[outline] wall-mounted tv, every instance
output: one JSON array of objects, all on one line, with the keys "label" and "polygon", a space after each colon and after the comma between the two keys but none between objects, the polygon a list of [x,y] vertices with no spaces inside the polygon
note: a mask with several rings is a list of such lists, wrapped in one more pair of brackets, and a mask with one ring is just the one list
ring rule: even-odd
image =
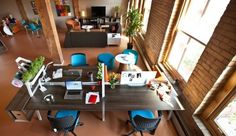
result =
[{"label": "wall-mounted tv", "polygon": [[95,6],[91,7],[91,13],[92,17],[105,17],[106,15],[106,7],[104,6]]}]

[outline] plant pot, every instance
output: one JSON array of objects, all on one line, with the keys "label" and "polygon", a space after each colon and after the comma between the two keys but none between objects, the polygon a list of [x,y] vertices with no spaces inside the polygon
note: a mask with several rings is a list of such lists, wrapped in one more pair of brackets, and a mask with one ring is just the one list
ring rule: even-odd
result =
[{"label": "plant pot", "polygon": [[115,89],[115,84],[110,84],[111,89]]},{"label": "plant pot", "polygon": [[127,49],[132,49],[133,48],[133,44],[131,43],[127,43]]}]

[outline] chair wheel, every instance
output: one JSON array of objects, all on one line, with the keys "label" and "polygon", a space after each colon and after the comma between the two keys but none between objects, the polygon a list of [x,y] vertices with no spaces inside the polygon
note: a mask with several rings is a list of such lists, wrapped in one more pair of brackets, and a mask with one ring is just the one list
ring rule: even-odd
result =
[{"label": "chair wheel", "polygon": [[77,126],[83,126],[85,124],[83,122],[79,122]]}]

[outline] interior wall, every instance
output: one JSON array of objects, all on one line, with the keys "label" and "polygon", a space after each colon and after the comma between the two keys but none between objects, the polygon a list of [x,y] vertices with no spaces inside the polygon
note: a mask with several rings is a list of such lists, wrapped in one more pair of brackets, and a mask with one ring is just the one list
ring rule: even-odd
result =
[{"label": "interior wall", "polygon": [[14,0],[1,0],[0,9],[1,9],[0,14],[0,18],[3,19],[1,18],[10,14],[12,14],[14,18],[15,17],[17,20],[21,20],[22,18],[20,13],[16,4],[16,1]]},{"label": "interior wall", "polygon": [[32,4],[31,6],[31,1],[33,0],[22,0],[22,3],[26,12],[26,14],[29,20],[34,18],[38,18],[39,16],[34,14]]},{"label": "interior wall", "polygon": [[65,29],[66,28],[66,24],[65,23],[67,19],[74,17],[74,11],[72,3],[72,0],[68,0],[68,3],[70,7],[71,12],[71,16],[57,16],[55,2],[52,0],[51,2],[53,15],[54,17],[57,28],[61,29]]},{"label": "interior wall", "polygon": [[113,8],[116,6],[120,6],[121,9],[122,7],[121,5],[122,1],[128,1],[126,0],[79,0],[79,3],[80,11],[84,10],[86,13],[87,17],[90,17],[91,15],[91,7],[94,6],[106,6],[106,16],[112,16],[114,15]]},{"label": "interior wall", "polygon": [[147,31],[145,37],[145,41],[142,47],[144,52],[147,56],[148,60],[150,61],[151,65],[154,65],[157,61],[158,55],[159,57],[160,52],[164,39],[165,34],[170,20],[174,5],[175,1],[176,0],[167,0],[169,1],[163,0],[153,0],[152,3],[149,19],[149,21]]}]

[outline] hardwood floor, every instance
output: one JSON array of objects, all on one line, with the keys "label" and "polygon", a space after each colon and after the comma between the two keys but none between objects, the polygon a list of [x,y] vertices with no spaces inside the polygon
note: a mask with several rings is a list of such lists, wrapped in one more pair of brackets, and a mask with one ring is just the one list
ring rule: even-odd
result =
[{"label": "hardwood floor", "polygon": [[[51,131],[48,120],[46,118],[46,111],[42,111],[43,113],[43,121],[38,121],[35,116],[30,123],[16,123],[11,120],[8,116],[7,112],[5,112],[5,108],[12,98],[16,93],[18,89],[11,85],[11,81],[17,70],[15,59],[19,56],[30,59],[34,59],[36,57],[40,55],[45,56],[48,63],[50,60],[50,54],[47,48],[46,41],[42,35],[40,38],[31,35],[31,33],[27,33],[23,30],[14,35],[13,37],[0,37],[2,41],[7,45],[8,51],[0,55],[0,99],[0,136],[40,136],[57,135]],[[75,131],[78,136],[120,136],[127,133],[132,130],[132,126],[125,124],[125,123],[128,118],[127,112],[107,112],[106,122],[100,121],[100,113],[96,112],[81,112],[80,119],[85,125],[77,128]],[[77,52],[84,52],[87,56],[87,62],[91,65],[96,65],[97,61],[97,55],[103,52],[110,52],[115,55],[120,53],[126,48],[127,38],[122,37],[122,42],[120,46],[111,46],[104,48],[78,48],[62,49],[65,61],[65,65],[70,64],[70,54]],[[170,121],[166,120],[167,116],[165,113],[156,131],[155,136],[177,136],[175,129]],[[63,43],[64,37],[64,31],[59,32],[60,42]],[[144,69],[146,69],[141,59],[139,59],[138,66]],[[119,64],[115,61],[116,70]],[[145,133],[146,136],[150,135]],[[138,132],[136,135],[139,136]]]}]

